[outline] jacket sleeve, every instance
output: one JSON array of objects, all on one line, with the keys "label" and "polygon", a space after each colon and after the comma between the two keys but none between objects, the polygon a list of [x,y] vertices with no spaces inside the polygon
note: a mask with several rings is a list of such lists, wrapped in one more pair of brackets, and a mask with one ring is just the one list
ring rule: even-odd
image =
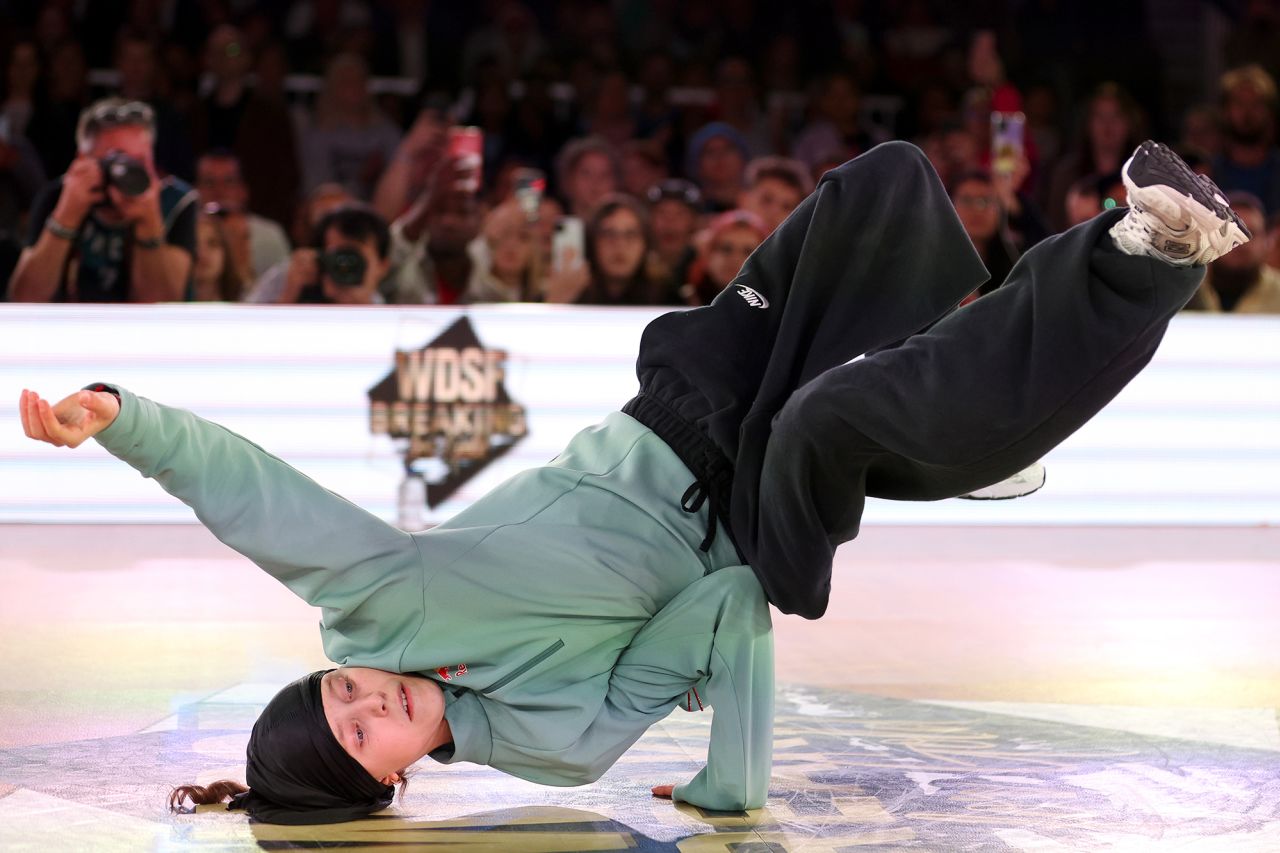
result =
[{"label": "jacket sleeve", "polygon": [[415,630],[422,617],[422,572],[413,538],[326,489],[287,464],[239,435],[186,411],[164,406],[117,387],[122,405],[116,420],[95,438],[105,448],[193,509],[200,521],[223,542],[254,562],[307,602],[322,608],[325,649],[331,659],[341,662],[356,654],[364,665],[376,666],[367,653],[385,649],[389,641],[411,627]]},{"label": "jacket sleeve", "polygon": [[534,782],[557,785],[585,784],[599,778],[647,729],[686,701],[714,707],[707,765],[690,782],[675,787],[674,798],[708,809],[730,811],[764,806],[771,769],[773,706],[773,649],[769,610],[758,582],[749,567],[739,566],[719,570],[688,586],[645,625],[622,654],[611,675],[606,700],[594,721],[574,742],[561,750],[530,750],[506,744],[501,755],[495,750],[492,766]]}]

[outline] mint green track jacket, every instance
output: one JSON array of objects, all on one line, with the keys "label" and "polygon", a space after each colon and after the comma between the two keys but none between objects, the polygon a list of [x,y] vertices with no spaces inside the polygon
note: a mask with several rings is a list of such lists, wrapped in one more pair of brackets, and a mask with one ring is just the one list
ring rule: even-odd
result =
[{"label": "mint green track jacket", "polygon": [[723,529],[708,554],[699,550],[709,509],[685,514],[678,501],[693,477],[668,446],[647,428],[621,412],[578,434],[552,463],[514,476],[447,523],[426,532],[408,535],[334,494],[249,441],[186,411],[163,406],[120,389],[121,413],[97,438],[101,445],[187,504],[214,534],[322,611],[321,632],[325,654],[339,664],[421,674],[442,683],[454,743],[431,754],[436,761],[480,763],[537,783],[574,786],[596,780],[651,726],[679,705],[714,706],[707,766],[675,792],[675,798],[715,811],[762,807],[772,765],[773,651],[769,609],[752,570],[740,564]]}]

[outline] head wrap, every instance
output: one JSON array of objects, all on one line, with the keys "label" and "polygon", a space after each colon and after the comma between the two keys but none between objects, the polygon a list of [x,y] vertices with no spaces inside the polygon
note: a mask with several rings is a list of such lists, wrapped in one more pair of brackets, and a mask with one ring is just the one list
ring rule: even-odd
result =
[{"label": "head wrap", "polygon": [[378,781],[343,748],[333,734],[324,713],[321,695],[321,680],[328,669],[312,673],[284,687],[267,705],[252,729],[247,748],[247,783],[251,790],[233,797],[227,809],[247,809],[252,817],[264,822],[295,825],[333,823],[358,819],[390,806],[395,788]]},{"label": "head wrap", "polygon": [[698,174],[698,162],[707,143],[718,137],[724,138],[740,151],[744,163],[752,158],[747,138],[736,128],[726,122],[718,121],[703,125],[691,139],[687,147],[685,167],[686,175],[695,179]]}]

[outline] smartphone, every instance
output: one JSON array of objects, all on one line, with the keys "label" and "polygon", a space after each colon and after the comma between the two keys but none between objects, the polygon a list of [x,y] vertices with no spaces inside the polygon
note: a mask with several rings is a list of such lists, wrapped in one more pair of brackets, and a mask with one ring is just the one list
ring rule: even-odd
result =
[{"label": "smartphone", "polygon": [[523,168],[516,171],[514,186],[514,196],[527,221],[532,223],[538,220],[541,201],[546,189],[546,178],[540,170],[529,168]]},{"label": "smartphone", "polygon": [[552,238],[552,267],[554,271],[560,272],[581,267],[585,262],[585,251],[583,222],[579,217],[565,216],[557,220]]},{"label": "smartphone", "polygon": [[991,167],[993,172],[997,174],[1009,175],[1013,173],[1024,156],[1025,116],[1023,112],[1007,112],[993,111],[991,115]]},{"label": "smartphone", "polygon": [[458,188],[474,194],[480,190],[483,162],[483,132],[479,127],[463,126],[454,126],[448,130],[447,155],[450,160],[458,163],[470,173],[464,181],[460,181]]}]

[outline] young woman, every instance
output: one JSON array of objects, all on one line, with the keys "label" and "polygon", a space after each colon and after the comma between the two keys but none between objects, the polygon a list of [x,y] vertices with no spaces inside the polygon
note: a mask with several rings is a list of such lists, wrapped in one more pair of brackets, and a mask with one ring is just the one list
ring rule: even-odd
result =
[{"label": "young woman", "polygon": [[913,145],[889,142],[838,168],[757,251],[711,306],[660,316],[644,332],[638,363],[640,393],[606,421],[581,433],[548,465],[517,475],[440,528],[410,536],[325,490],[259,447],[201,418],[99,383],[53,405],[24,390],[20,404],[29,437],[72,447],[91,437],[189,505],[216,535],[322,610],[323,649],[340,668],[310,674],[280,691],[256,722],[248,743],[247,790],[236,783],[178,791],[209,802],[235,792],[231,804],[267,821],[304,823],[352,819],[388,806],[406,767],[421,758],[481,763],[545,785],[576,785],[596,779],[650,726],[679,705],[715,707],[707,765],[692,781],[653,792],[711,809],[756,808],[765,803],[771,760],[772,652],[768,604],[815,619],[826,609],[834,548],[856,536],[865,498],[936,499],[960,494],[1018,472],[1087,421],[1147,363],[1171,318],[1195,291],[1206,263],[1249,237],[1211,183],[1198,179],[1164,147],[1144,143],[1125,168],[1133,209],[1112,211],[1032,249],[995,293],[948,314],[986,275],[934,172]]},{"label": "young woman", "polygon": [[750,255],[767,236],[768,232],[762,220],[750,211],[739,209],[719,214],[710,222],[702,239],[697,259],[690,270],[690,280],[680,288],[680,300],[690,306],[708,305],[737,275]]}]

